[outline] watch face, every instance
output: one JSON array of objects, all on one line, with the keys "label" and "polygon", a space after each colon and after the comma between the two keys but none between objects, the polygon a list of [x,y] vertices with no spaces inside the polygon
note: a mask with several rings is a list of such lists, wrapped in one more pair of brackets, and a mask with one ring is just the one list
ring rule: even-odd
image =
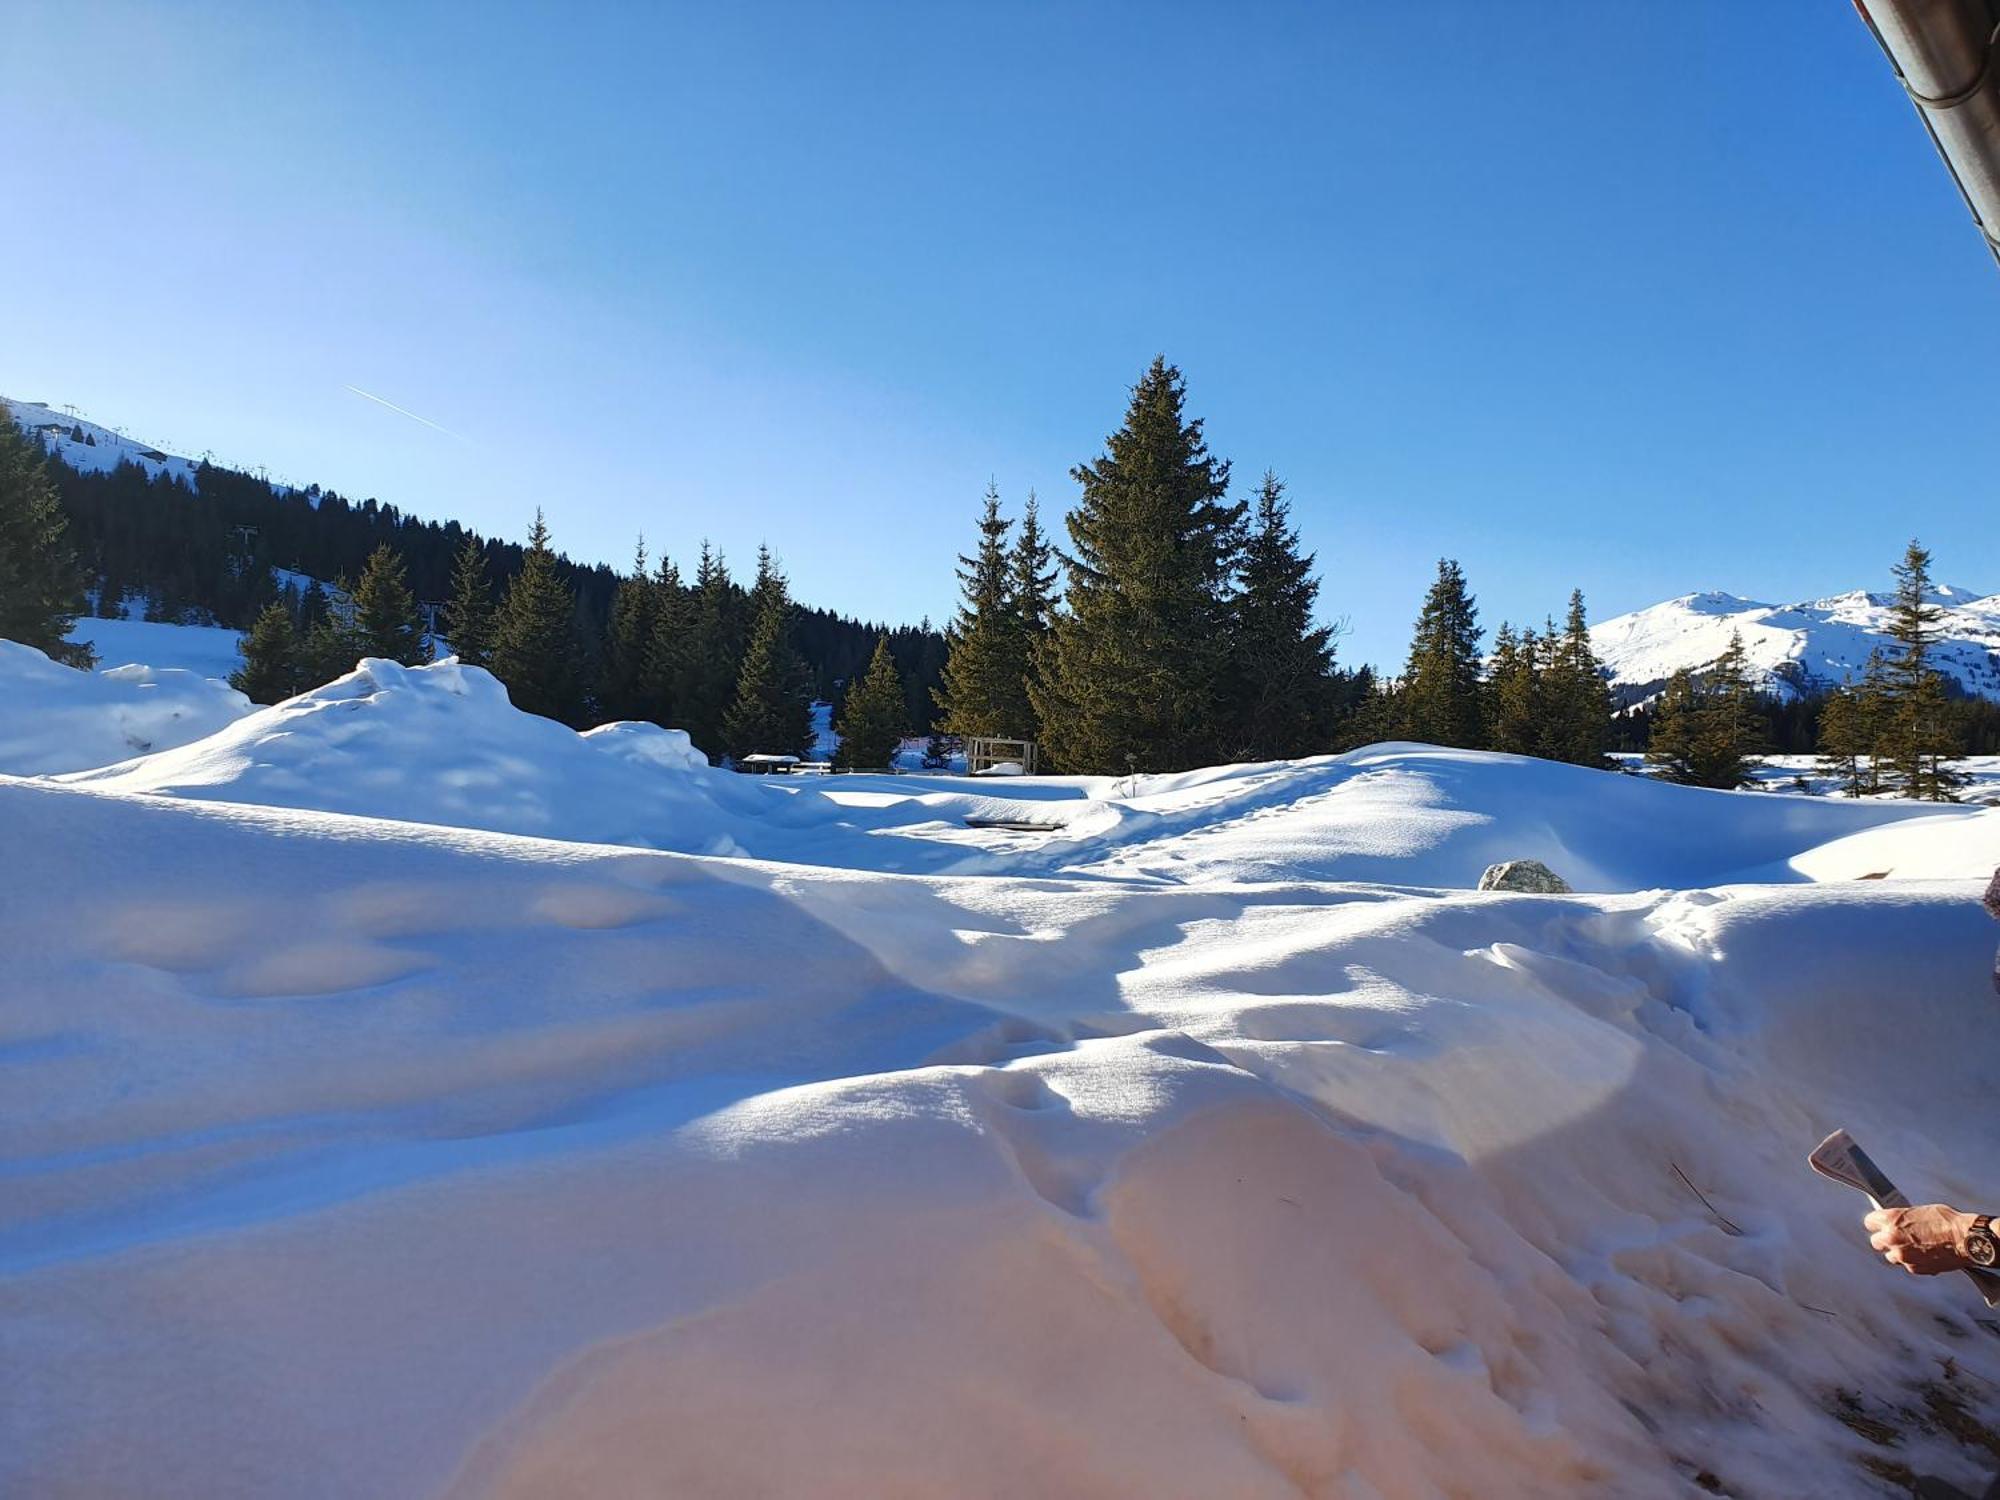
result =
[{"label": "watch face", "polygon": [[1990,1231],[1981,1229],[1969,1234],[1967,1244],[1967,1257],[1974,1265],[1984,1268],[1993,1268],[2000,1259],[2000,1245]]}]

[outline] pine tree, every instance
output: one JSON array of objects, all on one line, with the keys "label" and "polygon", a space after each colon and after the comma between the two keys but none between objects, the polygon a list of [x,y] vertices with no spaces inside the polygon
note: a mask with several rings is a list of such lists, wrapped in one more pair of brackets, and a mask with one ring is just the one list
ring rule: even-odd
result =
[{"label": "pine tree", "polygon": [[685,674],[683,659],[689,644],[692,621],[691,598],[671,558],[661,555],[652,583],[652,617],[639,679],[640,699],[644,707],[640,716],[667,727],[678,723],[676,689]]},{"label": "pine tree", "polygon": [[66,522],[41,444],[17,428],[9,408],[0,403],[0,636],[32,647],[65,664],[86,669],[94,664],[94,653],[87,644],[68,642],[66,636],[85,606],[85,579],[69,547]]},{"label": "pine tree", "polygon": [[599,684],[600,709],[607,720],[630,720],[648,718],[648,702],[645,690],[646,666],[656,625],[659,603],[654,580],[648,572],[644,535],[638,540],[633,574],[620,582],[612,599],[605,635],[602,673]]},{"label": "pine tree", "polygon": [[694,744],[715,759],[721,756],[727,743],[723,720],[731,704],[742,661],[742,648],[738,634],[736,590],[729,577],[725,560],[704,541],[692,593],[685,607],[686,626],[672,650],[674,726],[687,730]]},{"label": "pine tree", "polygon": [[1607,764],[1611,710],[1610,694],[1601,665],[1591,644],[1582,591],[1574,590],[1571,596],[1565,628],[1559,638],[1552,638],[1552,661],[1547,695],[1550,726],[1547,749],[1551,758],[1582,766],[1601,767]]},{"label": "pine tree", "polygon": [[1006,542],[1011,523],[1001,517],[998,490],[989,483],[979,524],[980,539],[975,554],[958,558],[962,599],[957,615],[947,630],[948,653],[934,701],[941,714],[939,724],[946,732],[962,736],[1029,737],[1034,732],[1033,712],[1027,697],[1028,665],[1025,636],[1014,593],[1016,575]]},{"label": "pine tree", "polygon": [[890,767],[909,726],[903,684],[890,650],[888,636],[879,639],[866,675],[849,691],[837,728],[840,740],[835,763],[849,769]]},{"label": "pine tree", "polygon": [[1330,747],[1331,709],[1332,629],[1313,623],[1319,584],[1312,574],[1313,556],[1301,553],[1281,480],[1268,469],[1261,481],[1242,554],[1233,636],[1236,692],[1232,750],[1244,759],[1283,759],[1322,753]]},{"label": "pine tree", "polygon": [[1903,796],[1926,800],[1950,800],[1965,779],[1952,763],[1958,755],[1958,742],[1942,677],[1928,664],[1944,611],[1931,601],[1930,553],[1913,539],[1894,573],[1898,589],[1886,629],[1898,647],[1887,663],[1885,717],[1880,729],[1879,756],[1888,764],[1896,788]]},{"label": "pine tree", "polygon": [[1747,670],[1747,658],[1740,632],[1733,632],[1729,646],[1710,668],[1702,684],[1701,707],[1696,719],[1693,747],[1693,767],[1698,785],[1732,790],[1751,782],[1755,756],[1764,749],[1763,729]]},{"label": "pine tree", "polygon": [[1442,746],[1479,749],[1484,743],[1480,638],[1475,600],[1468,592],[1464,576],[1455,560],[1440,559],[1437,578],[1427,596],[1416,625],[1402,687],[1403,731],[1406,738]]},{"label": "pine tree", "polygon": [[1698,784],[1695,751],[1699,697],[1693,673],[1683,666],[1672,674],[1653,709],[1650,736],[1644,760],[1657,769],[1663,779],[1681,784]]},{"label": "pine tree", "polygon": [[1044,644],[1052,624],[1058,592],[1059,570],[1055,551],[1040,523],[1038,497],[1030,488],[1011,556],[1011,590],[1014,612],[1023,638],[1022,653],[1025,674],[1024,697],[1029,715],[1028,732],[1038,738],[1042,730],[1032,700]]},{"label": "pine tree", "polygon": [[1541,749],[1544,712],[1541,697],[1542,680],[1538,662],[1539,638],[1531,628],[1518,637],[1510,623],[1503,622],[1496,633],[1487,682],[1489,705],[1489,742],[1492,749],[1510,754],[1535,755]]},{"label": "pine tree", "polygon": [[1817,723],[1819,749],[1818,768],[1822,774],[1839,781],[1850,796],[1859,797],[1867,790],[1867,776],[1863,769],[1863,760],[1871,758],[1872,741],[1865,731],[1861,695],[1852,685],[1843,684],[1828,697],[1821,707]]},{"label": "pine tree", "polygon": [[458,661],[468,666],[486,667],[491,659],[494,618],[494,609],[487,577],[485,548],[478,538],[469,534],[453,558],[450,596],[445,612],[446,637]]},{"label": "pine tree", "polygon": [[302,687],[300,644],[289,609],[282,603],[271,603],[260,613],[248,634],[239,640],[238,646],[244,664],[229,677],[229,684],[258,704],[274,704],[296,695]]},{"label": "pine tree", "polygon": [[581,715],[584,697],[573,626],[575,600],[559,575],[543,515],[538,508],[520,572],[509,581],[495,616],[491,670],[506,686],[513,705],[521,711],[569,722]]},{"label": "pine tree", "polygon": [[309,583],[301,598],[297,623],[299,633],[302,638],[318,627],[330,614],[330,606],[326,590],[319,580],[314,577]]},{"label": "pine tree", "polygon": [[352,593],[353,628],[362,656],[385,658],[409,667],[429,663],[431,654],[423,617],[407,584],[403,560],[385,542],[372,552]]},{"label": "pine tree", "polygon": [[1092,773],[1185,769],[1214,761],[1226,739],[1231,591],[1245,506],[1225,502],[1230,466],[1207,451],[1200,419],[1184,419],[1185,389],[1180,372],[1158,357],[1134,388],[1123,426],[1108,438],[1104,455],[1072,471],[1083,490],[1079,505],[1066,520],[1073,551],[1062,559],[1067,577],[1066,610],[1056,615],[1036,660],[1031,695],[1047,760],[1058,770]]},{"label": "pine tree", "polygon": [[785,579],[766,554],[761,554],[759,578],[752,594],[758,609],[739,675],[735,695],[722,723],[722,737],[731,755],[738,759],[753,753],[809,755],[814,737],[806,672],[791,643],[792,607]]},{"label": "pine tree", "polygon": [[1751,782],[1755,756],[1763,750],[1763,730],[1754,692],[1748,679],[1746,655],[1740,633],[1733,633],[1729,647],[1699,678],[1685,667],[1673,673],[1653,713],[1651,740],[1645,757],[1666,779],[1684,784],[1732,790]]}]

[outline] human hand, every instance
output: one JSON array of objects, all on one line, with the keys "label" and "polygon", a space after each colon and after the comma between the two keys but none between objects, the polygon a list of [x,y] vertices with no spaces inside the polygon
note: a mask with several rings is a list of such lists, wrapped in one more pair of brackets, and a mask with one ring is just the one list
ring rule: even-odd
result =
[{"label": "human hand", "polygon": [[1870,1232],[1870,1244],[1889,1261],[1914,1274],[1933,1275],[1972,1266],[1966,1252],[1966,1237],[1977,1217],[1938,1203],[1914,1207],[1876,1209],[1864,1217],[1864,1225]]}]

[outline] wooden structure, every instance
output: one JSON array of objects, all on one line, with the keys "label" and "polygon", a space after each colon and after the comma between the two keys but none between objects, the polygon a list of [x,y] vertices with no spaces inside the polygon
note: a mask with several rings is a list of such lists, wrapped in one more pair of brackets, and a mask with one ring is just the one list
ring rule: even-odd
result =
[{"label": "wooden structure", "polygon": [[965,739],[967,773],[973,775],[1010,774],[1001,768],[1013,767],[1011,774],[1033,775],[1036,771],[1037,749],[1034,740],[983,736],[976,736]]}]

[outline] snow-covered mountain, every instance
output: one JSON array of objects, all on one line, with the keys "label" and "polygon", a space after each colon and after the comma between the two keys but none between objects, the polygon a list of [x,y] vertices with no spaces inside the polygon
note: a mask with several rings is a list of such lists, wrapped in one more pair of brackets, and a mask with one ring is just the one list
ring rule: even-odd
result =
[{"label": "snow-covered mountain", "polygon": [[72,411],[0,395],[0,404],[10,409],[18,426],[42,439],[44,447],[80,472],[109,472],[123,462],[137,463],[152,478],[165,473],[195,487],[198,461],[164,451],[74,415]]},{"label": "snow-covered mountain", "polygon": [[[1890,595],[1857,591],[1801,603],[1773,605],[1721,592],[1688,594],[1593,626],[1592,642],[1621,702],[1636,702],[1652,695],[1677,668],[1703,669],[1723,654],[1733,633],[1740,631],[1754,678],[1760,687],[1786,699],[1823,690],[1859,675],[1872,649],[1894,645],[1886,632],[1892,604]],[[1939,586],[1930,597],[1944,612],[1934,662],[1946,679],[1967,694],[2000,700],[2000,594],[1982,595],[1966,588]]]}]

